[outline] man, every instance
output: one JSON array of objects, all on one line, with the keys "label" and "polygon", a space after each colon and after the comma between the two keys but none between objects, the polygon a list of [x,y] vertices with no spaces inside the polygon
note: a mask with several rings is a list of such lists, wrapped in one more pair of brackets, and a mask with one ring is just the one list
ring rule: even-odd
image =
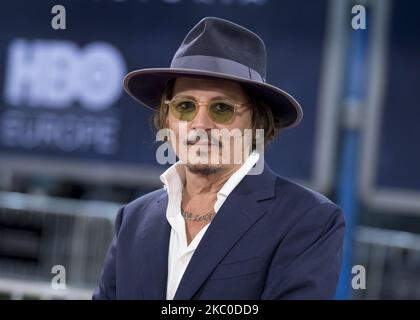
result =
[{"label": "man", "polygon": [[[180,160],[160,176],[165,187],[141,197],[126,205],[119,212],[116,221],[116,234],[107,256],[99,285],[92,297],[98,299],[333,299],[340,269],[344,223],[341,209],[320,194],[278,176],[265,165],[261,174],[250,174],[262,158],[254,134],[250,143],[252,152],[249,157],[245,147],[238,152],[244,156],[240,162],[200,161],[204,158],[220,160],[225,149],[232,146],[236,138],[220,140],[212,133],[215,129],[238,129],[244,135],[246,130],[264,129],[265,144],[281,129],[297,125],[302,117],[302,111],[298,103],[287,93],[265,82],[266,54],[263,41],[251,31],[223,19],[208,17],[200,21],[187,35],[174,57],[170,68],[137,70],[127,75],[124,82],[125,89],[134,98],[155,110],[155,122],[157,129],[170,129],[169,142]],[[231,161],[236,149],[229,148],[228,157]],[[194,134],[199,131],[206,133],[199,138]],[[182,125],[186,129],[187,135],[181,135]]]}]

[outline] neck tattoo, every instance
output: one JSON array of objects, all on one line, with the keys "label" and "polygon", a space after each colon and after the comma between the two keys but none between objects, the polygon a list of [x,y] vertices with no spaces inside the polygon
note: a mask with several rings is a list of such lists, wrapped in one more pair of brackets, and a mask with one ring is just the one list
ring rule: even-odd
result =
[{"label": "neck tattoo", "polygon": [[196,221],[194,222],[210,221],[213,219],[216,213],[214,212],[209,213],[202,215],[196,215],[192,213],[184,211],[185,210],[181,209],[181,213],[185,220]]}]

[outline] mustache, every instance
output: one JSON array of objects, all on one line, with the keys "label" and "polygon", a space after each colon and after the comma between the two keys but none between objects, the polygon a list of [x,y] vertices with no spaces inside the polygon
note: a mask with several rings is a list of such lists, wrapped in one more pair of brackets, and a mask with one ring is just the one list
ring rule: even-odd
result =
[{"label": "mustache", "polygon": [[203,138],[203,135],[196,134],[192,133],[184,142],[184,144],[189,145],[194,145],[198,143],[198,142],[202,142],[210,144],[219,145],[219,147],[222,147],[222,142],[220,138],[221,137],[215,137],[208,133],[206,138]]}]

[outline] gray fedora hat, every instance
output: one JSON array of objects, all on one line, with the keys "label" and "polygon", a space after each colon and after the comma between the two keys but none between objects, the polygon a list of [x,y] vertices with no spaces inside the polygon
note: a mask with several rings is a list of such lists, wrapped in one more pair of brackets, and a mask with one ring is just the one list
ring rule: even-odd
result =
[{"label": "gray fedora hat", "polygon": [[302,120],[303,112],[298,102],[288,93],[266,82],[266,51],[264,42],[259,36],[247,29],[230,21],[214,17],[205,17],[191,29],[176,52],[169,68],[151,68],[132,71],[124,77],[124,88],[129,95],[153,110],[159,105],[162,94],[169,80],[179,77],[210,78],[230,80],[238,83],[243,87],[265,101],[272,109],[275,116],[283,119],[285,128],[295,126]]}]

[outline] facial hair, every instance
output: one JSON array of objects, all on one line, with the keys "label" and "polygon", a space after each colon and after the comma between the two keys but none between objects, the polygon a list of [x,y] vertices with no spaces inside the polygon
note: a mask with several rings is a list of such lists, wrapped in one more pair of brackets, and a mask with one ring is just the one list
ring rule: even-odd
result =
[{"label": "facial hair", "polygon": [[189,171],[195,174],[198,174],[203,176],[207,176],[224,171],[226,169],[222,166],[215,166],[199,164],[187,164],[187,167]]}]

